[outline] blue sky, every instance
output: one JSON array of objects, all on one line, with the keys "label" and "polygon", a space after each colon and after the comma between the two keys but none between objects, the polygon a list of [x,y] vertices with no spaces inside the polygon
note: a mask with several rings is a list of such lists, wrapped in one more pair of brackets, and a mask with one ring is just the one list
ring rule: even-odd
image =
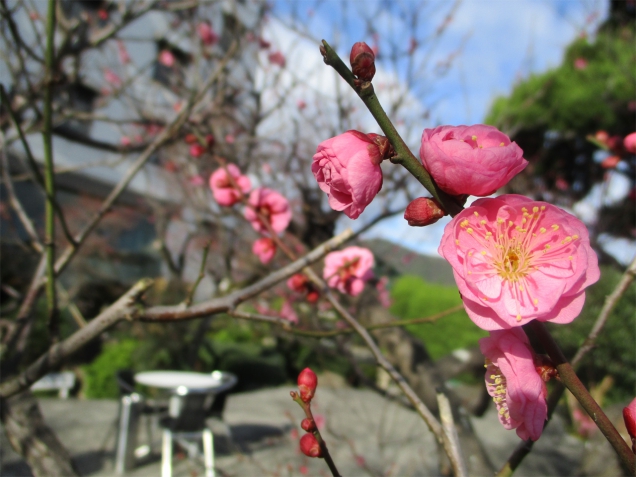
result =
[{"label": "blue sky", "polygon": [[[456,7],[443,35],[437,39],[431,37],[431,32],[442,22],[452,8],[452,1],[428,2],[418,13],[416,33],[420,46],[414,55],[428,56],[427,67],[412,85],[411,94],[423,109],[431,109],[430,117],[419,126],[419,130],[439,124],[472,124],[482,122],[494,97],[509,93],[516,82],[533,73],[539,73],[560,64],[566,46],[582,33],[591,34],[606,16],[609,6],[607,0],[464,0]],[[392,2],[389,10],[372,21],[378,37],[364,37],[364,24],[357,13],[363,8],[373,12],[377,2],[341,1],[324,1],[317,9],[313,2],[280,2],[275,3],[273,15],[284,20],[291,18],[293,8],[312,37],[324,39],[339,46],[340,56],[348,56],[348,49],[354,41],[378,42],[381,54],[390,50],[389,40],[404,43],[406,49],[410,39],[408,28],[410,18],[401,15],[399,4],[411,8],[420,2]],[[384,221],[366,233],[367,238],[382,237],[422,253],[435,254],[447,219],[425,228],[412,228],[400,215]],[[355,229],[364,219],[364,215],[356,222],[343,217],[339,229],[350,226]],[[453,57],[452,66],[442,78],[436,74],[449,57]],[[405,79],[404,63],[398,63],[398,77]],[[401,40],[397,32],[406,31]],[[428,52],[427,45],[434,43],[434,47]],[[382,102],[382,91],[377,94]]]}]

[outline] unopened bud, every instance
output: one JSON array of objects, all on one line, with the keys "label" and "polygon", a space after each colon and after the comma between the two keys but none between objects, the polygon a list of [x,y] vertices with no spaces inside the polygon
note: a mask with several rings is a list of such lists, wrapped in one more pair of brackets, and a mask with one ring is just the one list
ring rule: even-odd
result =
[{"label": "unopened bud", "polygon": [[429,198],[417,198],[410,203],[405,210],[404,217],[410,226],[426,226],[436,222],[446,214],[446,213],[435,199]]},{"label": "unopened bud", "polygon": [[307,284],[307,277],[303,274],[293,274],[287,281],[287,286],[292,290],[298,292],[304,292]]},{"label": "unopened bud", "polygon": [[310,419],[306,418],[301,421],[301,428],[307,432],[314,432],[316,429],[316,425],[314,421]]},{"label": "unopened bud", "polygon": [[185,142],[188,144],[192,144],[197,142],[198,140],[196,135],[191,133],[190,133],[185,136]]},{"label": "unopened bud", "polygon": [[352,47],[350,55],[350,62],[353,74],[363,81],[371,81],[374,76],[376,71],[375,64],[375,55],[370,47],[365,42],[357,42]]},{"label": "unopened bud", "polygon": [[215,142],[215,137],[211,134],[207,134],[205,137],[206,144],[209,149],[210,149],[214,146]]},{"label": "unopened bud", "polygon": [[300,394],[302,401],[306,402],[310,402],[314,395],[317,385],[317,377],[315,373],[309,368],[305,368],[298,376],[298,386]]},{"label": "unopened bud", "polygon": [[315,289],[311,289],[307,294],[306,298],[307,302],[312,303],[316,303],[318,300],[320,296],[319,292]]},{"label": "unopened bud", "polygon": [[189,149],[190,155],[196,158],[200,157],[205,151],[205,147],[200,144],[196,143],[198,144],[192,144]]},{"label": "unopened bud", "polygon": [[313,434],[309,433],[302,436],[300,440],[300,448],[303,453],[304,454],[310,457],[322,457],[322,451],[318,442],[316,438]]}]

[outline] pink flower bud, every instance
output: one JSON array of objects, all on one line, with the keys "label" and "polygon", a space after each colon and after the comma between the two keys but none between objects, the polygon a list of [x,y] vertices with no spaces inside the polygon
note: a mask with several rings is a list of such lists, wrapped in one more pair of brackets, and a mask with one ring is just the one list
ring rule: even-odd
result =
[{"label": "pink flower bud", "polygon": [[350,62],[353,74],[363,81],[371,81],[375,74],[376,70],[374,60],[375,62],[375,55],[372,49],[364,42],[357,42],[352,47],[350,55]]},{"label": "pink flower bud", "polygon": [[196,143],[197,144],[192,144],[189,149],[190,155],[196,158],[200,157],[205,151],[205,147],[200,144]]},{"label": "pink flower bud", "polygon": [[208,45],[212,45],[217,42],[219,38],[215,31],[212,28],[210,24],[206,22],[201,22],[197,27],[197,31],[200,38],[203,44]]},{"label": "pink flower bud", "polygon": [[435,199],[422,197],[414,200],[408,205],[405,211],[404,216],[410,226],[416,226],[418,227],[430,225],[436,222],[446,214]]},{"label": "pink flower bud", "polygon": [[595,133],[595,139],[601,143],[606,144],[609,138],[609,134],[605,131],[604,130],[600,130]]},{"label": "pink flower bud", "polygon": [[314,395],[317,385],[317,377],[315,373],[309,368],[305,368],[298,376],[298,385],[301,399],[305,402],[310,402]]},{"label": "pink flower bud", "polygon": [[278,51],[269,54],[268,57],[270,63],[273,64],[280,66],[282,68],[284,68],[286,64],[286,60],[284,55],[280,52]]},{"label": "pink flower bud", "polygon": [[507,183],[518,173],[526,167],[528,163],[523,157],[523,151],[515,142],[511,142],[509,137],[492,126],[478,124],[471,126],[439,126],[433,129],[425,129],[422,136],[420,155],[423,164],[441,189],[452,195],[463,195],[488,196]]},{"label": "pink flower bud", "polygon": [[165,66],[168,67],[173,67],[175,63],[175,58],[173,54],[173,53],[168,50],[162,50],[159,55],[159,62]]},{"label": "pink flower bud", "polygon": [[623,416],[626,428],[632,440],[636,440],[636,398],[631,401],[629,405],[623,409]]},{"label": "pink flower bud", "polygon": [[307,432],[311,433],[315,431],[316,429],[316,425],[314,421],[307,418],[306,418],[301,421],[301,428]]},{"label": "pink flower bud", "polygon": [[625,137],[624,140],[624,146],[626,150],[634,154],[636,154],[636,132],[633,132]]},{"label": "pink flower bud", "polygon": [[287,286],[292,290],[301,293],[305,291],[307,284],[308,278],[303,274],[293,274],[287,281]]},{"label": "pink flower bud", "polygon": [[256,240],[253,245],[252,250],[255,255],[257,255],[262,264],[266,264],[270,262],[274,256],[277,250],[275,242],[270,238],[264,237]]},{"label": "pink flower bud", "polygon": [[322,451],[318,442],[314,435],[309,433],[302,436],[300,440],[300,448],[303,453],[304,454],[310,457],[322,457]]}]

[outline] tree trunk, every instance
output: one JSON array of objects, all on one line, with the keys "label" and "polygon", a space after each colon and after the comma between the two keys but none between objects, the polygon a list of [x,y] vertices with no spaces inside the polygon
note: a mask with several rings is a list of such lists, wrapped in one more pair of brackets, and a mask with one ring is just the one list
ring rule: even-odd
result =
[{"label": "tree trunk", "polygon": [[71,477],[79,475],[73,465],[69,454],[52,430],[46,425],[37,402],[31,392],[28,390],[0,402],[1,408],[0,416],[7,436],[14,450],[23,457],[31,469],[35,477],[45,477],[58,476]]}]

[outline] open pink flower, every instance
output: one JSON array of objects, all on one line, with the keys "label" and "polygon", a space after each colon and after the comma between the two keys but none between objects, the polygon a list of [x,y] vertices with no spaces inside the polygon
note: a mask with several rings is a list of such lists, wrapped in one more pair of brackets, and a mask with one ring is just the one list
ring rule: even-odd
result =
[{"label": "open pink flower", "polygon": [[[213,173],[210,178],[209,183],[215,200],[222,206],[231,206],[240,201],[242,195],[250,191],[251,185],[249,178],[241,174],[239,168],[233,164],[229,164],[225,167],[222,167]],[[236,189],[228,177],[228,173],[233,179],[238,189]]]},{"label": "open pink flower", "polygon": [[349,131],[320,143],[314,156],[311,168],[321,190],[329,195],[329,206],[336,211],[343,211],[349,218],[356,219],[370,203],[382,187],[383,178],[380,163],[382,158],[379,146],[369,136],[358,131]]},{"label": "open pink flower", "polygon": [[492,331],[488,337],[479,340],[480,349],[486,358],[486,370],[485,379],[488,393],[492,396],[497,407],[499,420],[506,429],[515,429],[518,436],[522,439],[531,439],[535,441],[540,437],[547,416],[546,389],[545,383],[535,369],[534,356],[527,337],[521,328],[506,330]]},{"label": "open pink flower", "polygon": [[325,267],[323,271],[323,277],[327,282],[329,286],[352,296],[356,296],[362,292],[364,287],[365,282],[373,277],[372,268],[374,264],[374,258],[372,252],[365,248],[355,246],[351,246],[340,251],[332,252],[326,255],[325,260]]},{"label": "open pink flower", "polygon": [[280,312],[280,316],[290,322],[297,324],[299,320],[297,315],[294,309],[289,301],[285,300],[281,308]]},{"label": "open pink flower", "polygon": [[250,206],[245,209],[244,214],[245,218],[249,221],[255,230],[260,233],[268,233],[268,229],[261,220],[261,217],[269,222],[270,226],[276,233],[280,233],[285,230],[291,221],[292,215],[288,200],[278,192],[270,189],[261,187],[252,191],[248,200]]},{"label": "open pink flower", "polygon": [[487,330],[505,329],[520,326],[534,319],[559,323],[569,323],[581,312],[585,298],[585,288],[598,280],[600,275],[597,256],[590,246],[587,229],[581,221],[556,206],[517,195],[505,195],[495,198],[479,199],[456,216],[445,228],[438,252],[450,263],[468,315],[480,328]]},{"label": "open pink flower", "polygon": [[528,163],[523,157],[523,151],[503,133],[492,126],[481,125],[471,126],[440,126],[433,129],[425,129],[422,136],[420,154],[422,162],[440,188],[451,195],[463,195],[488,196],[504,185],[515,175],[525,168]]},{"label": "open pink flower", "polygon": [[262,264],[266,264],[270,262],[274,256],[276,252],[276,243],[270,238],[264,237],[256,240],[252,247],[252,252],[257,255]]}]

